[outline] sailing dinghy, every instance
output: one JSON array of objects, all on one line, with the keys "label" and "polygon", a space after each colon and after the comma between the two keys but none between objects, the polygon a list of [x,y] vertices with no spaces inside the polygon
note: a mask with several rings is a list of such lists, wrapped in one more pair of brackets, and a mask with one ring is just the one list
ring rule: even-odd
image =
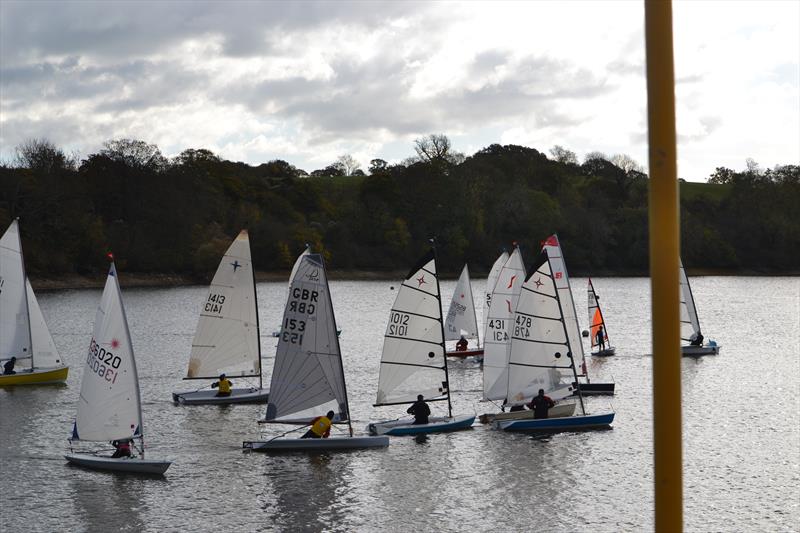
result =
[{"label": "sailing dinghy", "polygon": [[[615,354],[615,347],[611,345],[603,315],[599,303],[599,298],[594,289],[590,277],[588,280],[588,306],[590,330],[589,331],[591,350],[591,355],[596,356],[611,356]],[[601,346],[601,338],[603,342]]]},{"label": "sailing dinghy", "polygon": [[400,287],[390,314],[385,336],[381,361],[376,406],[411,404],[416,401],[418,395],[423,395],[425,402],[447,401],[448,417],[429,417],[429,424],[414,424],[414,418],[404,418],[370,423],[367,430],[374,435],[412,435],[459,430],[471,427],[476,415],[452,415],[447,364],[445,349],[440,292],[436,266],[435,250],[431,249],[410,272]]},{"label": "sailing dinghy", "polygon": [[461,339],[476,339],[477,347],[472,349],[447,351],[446,356],[464,358],[471,356],[482,356],[484,351],[480,344],[477,320],[468,267],[465,263],[451,300],[450,306],[445,321],[445,341],[457,341]]},{"label": "sailing dinghy", "polygon": [[721,347],[713,340],[705,342],[700,328],[699,319],[690,284],[682,263],[679,259],[681,296],[680,307],[681,340],[690,344],[681,346],[682,355],[687,356],[717,355]]},{"label": "sailing dinghy", "polygon": [[553,234],[542,243],[542,248],[547,250],[549,259],[553,272],[553,276],[559,295],[564,314],[564,318],[571,346],[574,350],[573,355],[579,368],[577,374],[578,378],[582,378],[586,381],[576,380],[575,387],[581,391],[583,395],[614,395],[615,383],[592,383],[589,378],[576,310],[569,281],[566,265],[557,235]]},{"label": "sailing dinghy", "polygon": [[0,367],[15,356],[14,374],[0,375],[0,386],[44,384],[62,382],[67,379],[68,367],[63,364],[54,343],[25,271],[18,221],[14,219],[0,240]]},{"label": "sailing dinghy", "polygon": [[[560,297],[556,275],[558,271],[553,268],[545,247],[534,265],[531,273],[523,285],[514,316],[508,379],[508,403],[514,406],[529,402],[541,389],[552,399],[558,401],[573,394],[574,384],[578,379],[574,354],[578,349],[569,333],[570,318]],[[614,412],[591,415],[586,413],[580,388],[578,389],[576,406],[579,414],[570,416],[554,417],[548,413],[548,418],[498,419],[494,423],[495,428],[510,431],[553,431],[590,429],[608,426],[613,422]]]},{"label": "sailing dinghy", "polygon": [[389,437],[353,436],[341,354],[332,303],[322,254],[303,253],[290,288],[278,343],[266,416],[260,423],[275,423],[296,424],[303,430],[313,421],[315,416],[330,410],[337,414],[333,421],[340,423],[347,422],[350,436],[322,438],[288,438],[282,435],[266,441],[243,441],[243,449],[267,452],[341,450],[389,446]]},{"label": "sailing dinghy", "polygon": [[[70,440],[70,448],[75,443],[84,442],[131,441],[133,450],[139,452],[136,456],[115,458],[87,453],[71,453],[64,456],[69,463],[91,469],[148,474],[162,474],[171,466],[169,461],[145,459],[145,453],[140,391],[135,359],[115,266],[112,260],[102,297],[96,315],[94,329],[83,373],[76,418]],[[134,445],[138,439],[139,446]]]},{"label": "sailing dinghy", "polygon": [[190,355],[186,380],[213,380],[224,374],[229,378],[258,378],[258,387],[232,388],[230,396],[219,396],[217,390],[207,389],[172,393],[173,401],[186,405],[250,403],[263,403],[267,401],[269,391],[263,389],[261,366],[261,351],[256,290],[247,230],[242,230],[227,250],[219,265],[202,305]]}]

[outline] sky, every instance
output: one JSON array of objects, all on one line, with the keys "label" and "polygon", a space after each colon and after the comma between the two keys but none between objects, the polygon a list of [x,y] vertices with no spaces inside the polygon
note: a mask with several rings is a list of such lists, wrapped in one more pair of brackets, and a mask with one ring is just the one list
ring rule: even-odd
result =
[{"label": "sky", "polygon": [[[110,139],[133,138],[156,144],[169,157],[189,148],[206,148],[229,160],[254,164],[280,158],[309,172],[327,166],[345,153],[354,156],[365,170],[373,158],[395,163],[414,155],[413,140],[432,133],[448,135],[454,150],[469,155],[493,143],[526,145],[547,154],[555,144],[574,151],[581,162],[587,153],[627,154],[647,169],[647,109],[642,1],[388,2],[344,2],[38,1],[0,1],[0,160],[12,162],[16,146],[28,139],[45,138],[80,158],[96,152]],[[800,164],[800,0],[680,1],[673,2],[679,178],[703,182],[719,165],[742,171],[750,157],[765,169],[780,164]]]}]

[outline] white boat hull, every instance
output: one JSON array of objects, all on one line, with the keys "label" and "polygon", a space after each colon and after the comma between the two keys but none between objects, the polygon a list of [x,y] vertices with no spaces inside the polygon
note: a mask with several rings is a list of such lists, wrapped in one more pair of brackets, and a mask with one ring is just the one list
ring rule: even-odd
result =
[{"label": "white boat hull", "polygon": [[474,422],[476,415],[457,415],[451,418],[445,417],[429,417],[429,424],[413,424],[414,418],[406,418],[380,422],[371,423],[366,427],[371,435],[391,435],[396,436],[455,431],[470,428]]},{"label": "white boat hull", "polygon": [[712,345],[694,346],[689,345],[681,347],[681,351],[683,356],[693,356],[714,355],[718,355],[721,347],[720,345]]},{"label": "white boat hull", "polygon": [[220,405],[242,403],[265,403],[268,401],[269,391],[265,389],[251,388],[244,389],[232,389],[230,396],[217,396],[217,390],[207,390],[180,392],[172,392],[173,402],[185,405]]},{"label": "white boat hull", "polygon": [[[481,423],[491,423],[496,421],[511,420],[533,419],[535,413],[530,410],[521,411],[494,413],[487,413],[480,416],[479,419]],[[548,418],[556,418],[572,416],[574,413],[576,404],[573,402],[560,402],[548,410]]]},{"label": "white boat hull", "polygon": [[98,456],[86,454],[69,454],[64,456],[67,461],[71,464],[91,469],[108,471],[121,472],[162,475],[172,463],[168,461],[146,460],[139,458],[115,458]]},{"label": "white boat hull", "polygon": [[386,436],[357,436],[351,437],[309,438],[305,439],[297,438],[282,438],[266,441],[243,441],[243,449],[265,452],[293,452],[336,450],[344,450],[383,447],[388,446],[390,439]]}]

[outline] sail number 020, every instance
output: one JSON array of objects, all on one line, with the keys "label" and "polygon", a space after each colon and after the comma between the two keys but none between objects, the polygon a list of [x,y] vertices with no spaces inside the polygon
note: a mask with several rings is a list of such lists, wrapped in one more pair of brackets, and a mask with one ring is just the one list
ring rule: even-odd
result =
[{"label": "sail number 020", "polygon": [[389,335],[406,336],[408,333],[408,325],[410,318],[410,316],[404,313],[392,312],[390,316],[390,321],[388,331]]}]

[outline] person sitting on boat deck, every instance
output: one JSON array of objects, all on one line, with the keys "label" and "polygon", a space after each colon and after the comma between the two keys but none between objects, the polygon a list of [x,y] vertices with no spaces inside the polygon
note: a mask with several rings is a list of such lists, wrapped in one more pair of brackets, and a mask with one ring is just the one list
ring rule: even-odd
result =
[{"label": "person sitting on boat deck", "polygon": [[311,427],[301,438],[327,438],[329,437],[333,419],[335,414],[334,411],[330,411],[324,416],[318,416],[312,420]]},{"label": "person sitting on boat deck", "polygon": [[112,441],[112,445],[115,447],[115,451],[111,457],[114,458],[131,457],[131,449],[130,440],[118,440]]},{"label": "person sitting on boat deck", "polygon": [[455,346],[457,351],[466,351],[468,346],[468,342],[464,336],[462,334],[459,341],[458,340]]},{"label": "person sitting on boat deck", "polygon": [[414,415],[414,420],[413,424],[417,425],[422,424],[429,424],[429,416],[431,412],[429,407],[425,401],[423,395],[417,395],[417,401],[413,403],[407,411],[407,413]]},{"label": "person sitting on boat deck", "polygon": [[545,395],[543,389],[539,389],[538,395],[533,398],[529,405],[529,408],[534,411],[534,419],[544,419],[548,418],[548,412],[550,408],[554,407],[555,403],[552,399]]},{"label": "person sitting on boat deck", "polygon": [[14,368],[16,361],[16,357],[11,357],[11,359],[6,362],[3,366],[3,374],[6,375],[12,375],[17,373],[14,369]]},{"label": "person sitting on boat deck", "polygon": [[219,376],[219,381],[212,383],[211,388],[220,388],[215,396],[222,397],[226,397],[231,395],[232,382],[226,378],[226,376],[224,373]]},{"label": "person sitting on boat deck", "polygon": [[692,335],[690,341],[690,345],[693,346],[702,346],[704,338],[704,336],[699,332]]},{"label": "person sitting on boat deck", "polygon": [[596,334],[596,343],[598,347],[598,350],[605,350],[605,335],[604,330],[602,325],[599,325]]}]

